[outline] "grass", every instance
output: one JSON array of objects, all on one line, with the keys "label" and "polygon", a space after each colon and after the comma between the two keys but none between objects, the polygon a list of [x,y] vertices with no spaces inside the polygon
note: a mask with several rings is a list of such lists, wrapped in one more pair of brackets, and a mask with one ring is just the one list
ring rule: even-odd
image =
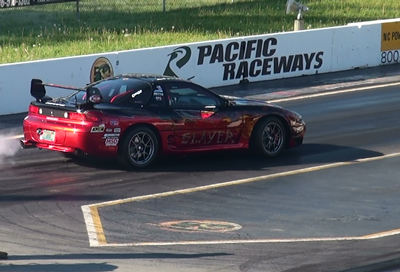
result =
[{"label": "grass", "polygon": [[[285,15],[285,0],[166,0],[167,11],[162,13],[162,0],[80,0],[80,21],[76,17],[76,6],[75,2],[9,9],[0,9],[0,63],[9,63],[41,59],[112,51],[165,45],[256,34],[292,31],[294,15]],[[400,17],[400,0],[303,0],[310,10],[305,16],[306,28],[316,28],[341,25],[354,22]]]}]

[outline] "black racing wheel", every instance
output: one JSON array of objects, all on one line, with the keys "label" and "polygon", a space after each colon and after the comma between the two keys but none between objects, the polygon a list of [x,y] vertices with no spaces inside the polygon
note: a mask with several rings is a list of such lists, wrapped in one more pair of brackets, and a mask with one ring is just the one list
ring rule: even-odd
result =
[{"label": "black racing wheel", "polygon": [[287,131],[285,127],[280,119],[276,117],[268,117],[263,120],[259,123],[255,129],[253,136],[253,148],[258,152],[268,157],[274,157],[279,155],[282,151],[284,149],[287,137]]},{"label": "black racing wheel", "polygon": [[156,135],[153,130],[149,128],[144,126],[140,126],[133,129],[128,132],[125,136],[120,146],[119,159],[125,166],[137,168],[144,168],[148,166],[153,163],[156,159],[158,155],[159,147],[159,141]]}]

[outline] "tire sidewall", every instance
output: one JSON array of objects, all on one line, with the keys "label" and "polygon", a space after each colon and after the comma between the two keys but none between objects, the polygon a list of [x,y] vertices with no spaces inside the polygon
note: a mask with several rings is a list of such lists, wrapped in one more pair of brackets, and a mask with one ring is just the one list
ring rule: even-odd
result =
[{"label": "tire sidewall", "polygon": [[[266,157],[275,157],[279,155],[283,150],[285,147],[287,139],[287,131],[284,125],[280,119],[276,117],[268,117],[264,119],[258,124],[258,125],[255,130],[255,133],[253,139],[254,143],[253,146],[256,152]],[[270,125],[274,123],[279,126],[280,129],[282,134],[282,140],[278,150],[277,151],[272,153],[265,148],[263,141],[263,133],[266,126]]]},{"label": "tire sidewall", "polygon": [[[152,129],[144,126],[140,126],[134,128],[127,132],[127,133],[124,137],[120,146],[119,159],[121,163],[125,166],[129,168],[145,168],[152,164],[157,159],[159,150],[159,142],[158,138]],[[129,147],[131,140],[133,136],[141,132],[143,132],[150,136],[154,144],[154,150],[152,156],[146,163],[140,164],[135,163],[131,158],[129,154]]]}]

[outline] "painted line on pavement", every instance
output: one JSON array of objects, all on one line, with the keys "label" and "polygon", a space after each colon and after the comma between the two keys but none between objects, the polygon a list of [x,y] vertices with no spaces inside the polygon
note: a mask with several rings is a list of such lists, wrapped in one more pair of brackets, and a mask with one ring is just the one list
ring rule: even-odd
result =
[{"label": "painted line on pavement", "polygon": [[332,163],[323,165],[288,171],[284,172],[237,180],[178,190],[121,199],[82,206],[83,215],[87,227],[90,246],[94,247],[107,246],[152,246],[156,245],[160,246],[165,245],[215,244],[250,243],[275,243],[304,242],[321,241],[363,240],[380,238],[400,234],[400,229],[386,231],[375,234],[371,234],[363,236],[347,237],[310,238],[292,239],[267,239],[245,240],[200,241],[186,241],[164,242],[122,243],[118,244],[106,242],[106,238],[99,214],[99,208],[127,203],[185,194],[243,184],[271,180],[275,178],[290,176],[318,171],[345,166],[391,158],[400,156],[400,152],[381,156],[359,159],[352,161]]},{"label": "painted line on pavement", "polygon": [[231,244],[252,244],[261,243],[265,244],[278,243],[288,243],[311,242],[329,242],[350,241],[354,241],[371,240],[400,234],[400,229],[397,229],[388,231],[372,234],[361,236],[337,237],[331,237],[309,238],[299,238],[277,239],[266,239],[228,240],[215,240],[193,241],[183,241],[161,242],[149,242],[127,243],[115,243],[103,244],[97,246],[99,247],[129,247],[152,246],[167,246],[190,245],[208,245]]},{"label": "painted line on pavement", "polygon": [[326,96],[341,94],[348,93],[363,91],[372,90],[370,89],[380,88],[391,87],[400,85],[400,81],[395,83],[390,83],[378,85],[369,86],[365,87],[360,87],[335,91],[331,91],[312,94],[301,95],[293,97],[283,98],[274,99],[268,100],[268,102],[273,103],[285,102],[292,101],[308,99]]}]

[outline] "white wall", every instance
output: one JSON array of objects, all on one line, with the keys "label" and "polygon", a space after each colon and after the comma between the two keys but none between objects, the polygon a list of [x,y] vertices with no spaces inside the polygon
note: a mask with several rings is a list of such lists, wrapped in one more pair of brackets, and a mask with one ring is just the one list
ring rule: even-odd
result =
[{"label": "white wall", "polygon": [[[46,82],[82,87],[90,82],[91,69],[97,58],[104,57],[108,59],[115,75],[122,73],[135,73],[174,74],[183,78],[191,78],[195,82],[208,87],[212,87],[237,84],[245,77],[250,81],[259,81],[352,69],[358,67],[368,67],[398,62],[400,58],[384,59],[382,54],[389,53],[381,51],[383,41],[381,30],[384,24],[391,31],[400,27],[400,19],[384,21],[379,21],[351,24],[345,26],[295,32],[278,33],[170,46],[64,58],[21,63],[0,65],[0,114],[9,114],[27,111],[29,103],[33,98],[29,95],[31,78],[38,78]],[[49,96],[67,95],[67,91],[49,89]],[[394,41],[390,40],[392,50],[390,54],[399,55],[399,51]]]}]

